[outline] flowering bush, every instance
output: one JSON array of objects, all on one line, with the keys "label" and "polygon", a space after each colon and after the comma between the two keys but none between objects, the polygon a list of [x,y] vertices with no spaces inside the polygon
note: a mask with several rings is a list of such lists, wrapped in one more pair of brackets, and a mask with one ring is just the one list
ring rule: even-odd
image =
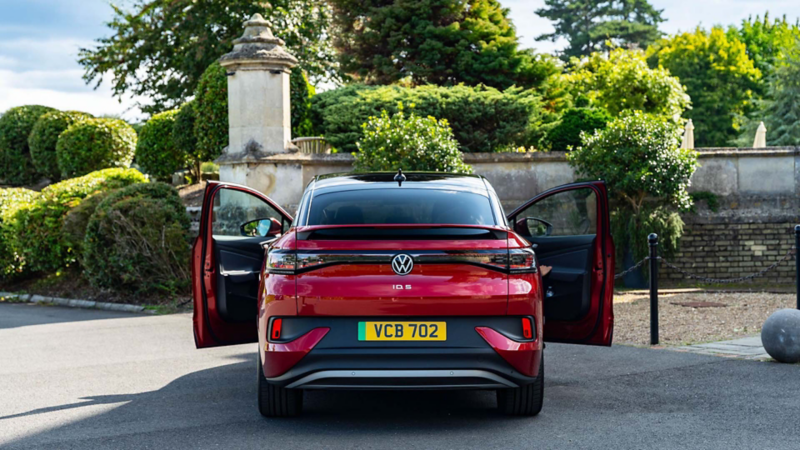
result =
[{"label": "flowering bush", "polygon": [[379,117],[370,117],[368,121],[362,125],[363,137],[357,144],[360,151],[355,154],[355,169],[360,172],[373,171],[394,171],[401,169],[408,171],[426,171],[471,173],[472,168],[463,162],[463,157],[446,119],[438,120],[432,117],[419,117],[413,114],[406,116],[401,103],[397,113],[391,116],[384,110]]}]

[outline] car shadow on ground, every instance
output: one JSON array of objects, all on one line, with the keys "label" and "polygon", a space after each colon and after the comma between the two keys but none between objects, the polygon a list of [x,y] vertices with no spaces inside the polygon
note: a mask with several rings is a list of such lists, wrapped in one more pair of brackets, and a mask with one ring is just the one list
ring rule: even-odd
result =
[{"label": "car shadow on ground", "polygon": [[[38,432],[9,443],[11,447],[26,447],[68,442],[78,438],[85,447],[104,446],[102,438],[117,435],[123,428],[135,433],[158,433],[166,430],[207,429],[211,427],[225,434],[236,435],[237,431],[250,433],[267,433],[273,438],[280,436],[290,438],[300,426],[304,433],[322,433],[343,438],[354,429],[365,430],[370,435],[390,434],[411,429],[416,433],[435,433],[443,427],[450,431],[461,429],[465,431],[493,426],[502,420],[510,420],[496,412],[495,391],[305,391],[305,412],[301,417],[288,419],[264,419],[258,412],[256,403],[255,354],[235,355],[236,362],[187,374],[154,391],[130,394],[85,397],[76,402],[37,409],[0,417],[0,422],[38,415],[63,414],[66,424]],[[89,415],[75,413],[84,408],[105,405],[105,411]],[[68,417],[84,417],[70,422]]]}]

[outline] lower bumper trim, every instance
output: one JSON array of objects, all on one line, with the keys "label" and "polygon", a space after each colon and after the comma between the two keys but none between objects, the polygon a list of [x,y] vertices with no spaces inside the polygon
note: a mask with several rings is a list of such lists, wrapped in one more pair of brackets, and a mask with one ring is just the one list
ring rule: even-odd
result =
[{"label": "lower bumper trim", "polygon": [[[484,370],[324,370],[307,375],[287,385],[286,388],[312,389],[478,389],[517,388],[517,384],[498,375]],[[280,376],[269,381],[281,381]]]}]

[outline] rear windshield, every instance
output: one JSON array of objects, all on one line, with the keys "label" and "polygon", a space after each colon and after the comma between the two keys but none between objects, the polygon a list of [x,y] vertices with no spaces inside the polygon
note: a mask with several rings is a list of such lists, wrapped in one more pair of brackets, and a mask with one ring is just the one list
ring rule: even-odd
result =
[{"label": "rear windshield", "polygon": [[479,193],[450,190],[396,188],[394,189],[374,189],[343,191],[315,195],[311,203],[308,225],[412,224],[496,225],[488,197]]}]

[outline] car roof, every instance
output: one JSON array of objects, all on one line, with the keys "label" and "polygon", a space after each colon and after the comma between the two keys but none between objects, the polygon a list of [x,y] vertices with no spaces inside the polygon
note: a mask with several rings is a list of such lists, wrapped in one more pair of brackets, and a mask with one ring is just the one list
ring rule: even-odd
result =
[{"label": "car roof", "polygon": [[486,183],[483,177],[478,175],[435,172],[403,172],[405,179],[400,185],[395,179],[397,172],[375,172],[373,173],[342,173],[321,175],[316,177],[312,183],[315,193],[326,193],[349,190],[405,188],[414,189],[436,189],[459,190],[486,193],[487,189]]}]

